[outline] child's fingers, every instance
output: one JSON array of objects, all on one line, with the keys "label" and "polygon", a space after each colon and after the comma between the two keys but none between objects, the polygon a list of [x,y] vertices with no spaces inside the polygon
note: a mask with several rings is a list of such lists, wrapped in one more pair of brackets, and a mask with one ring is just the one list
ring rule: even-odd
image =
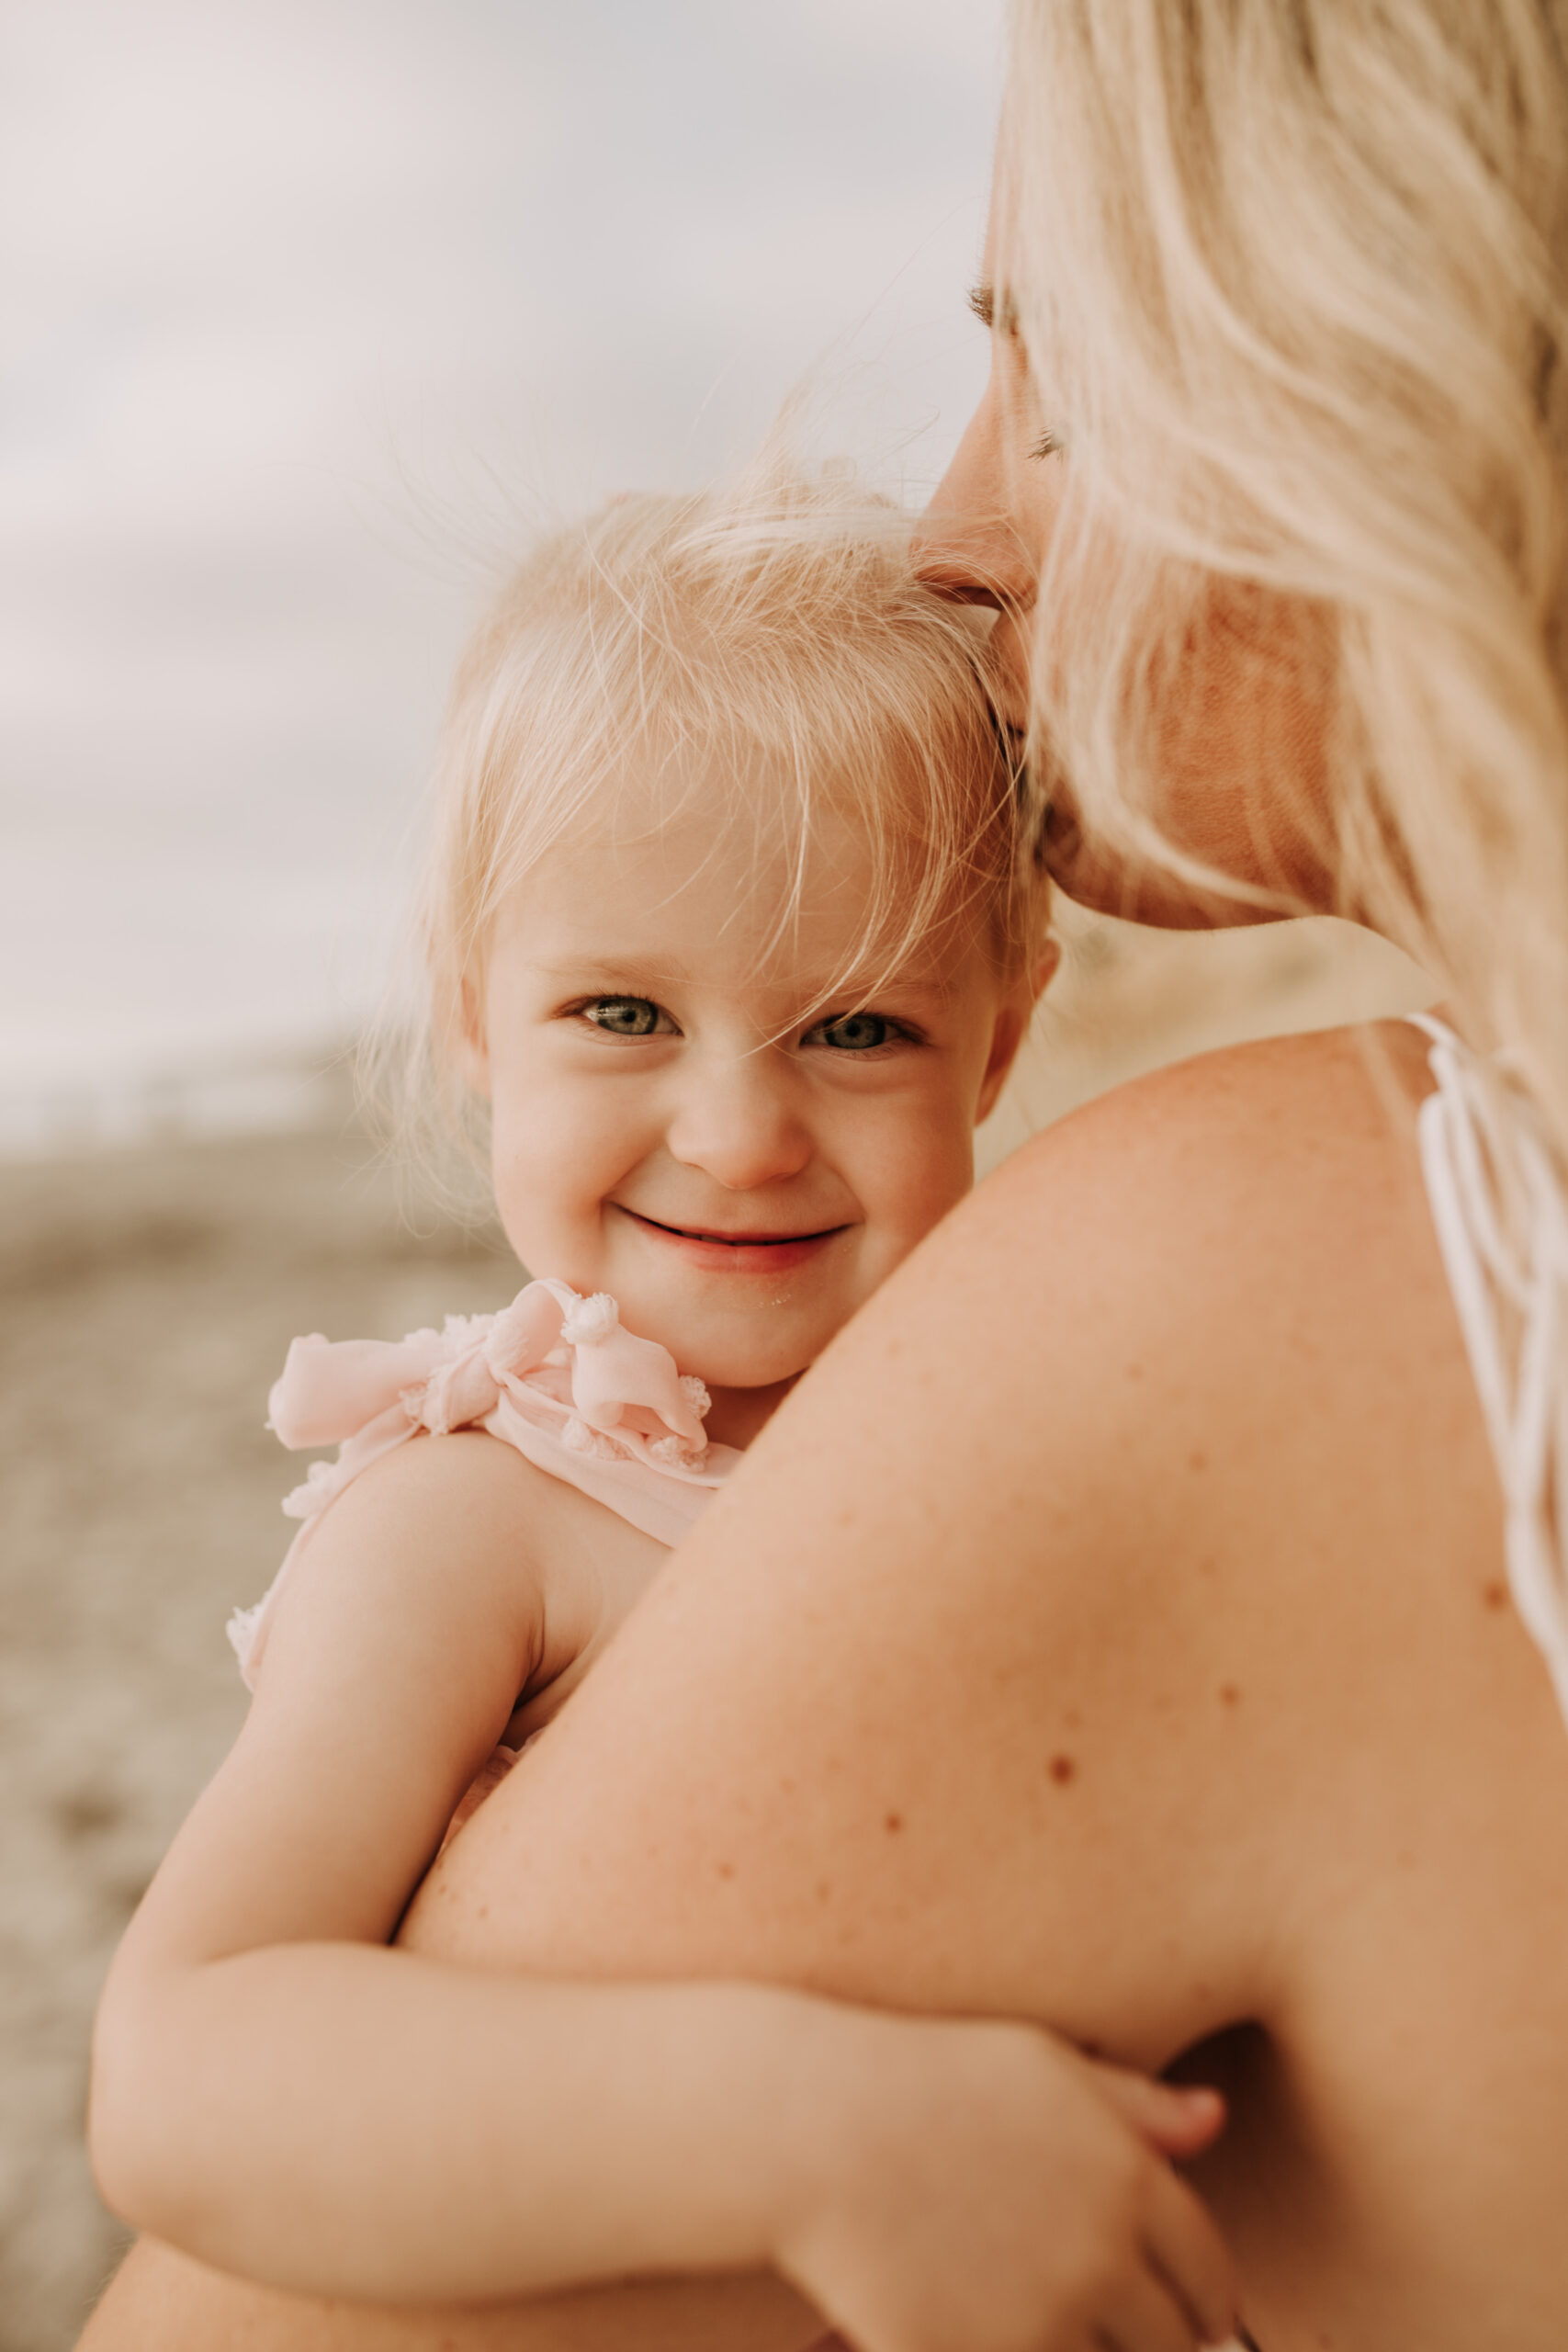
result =
[{"label": "child's fingers", "polygon": [[1180,2306],[1188,2324],[1188,2342],[1194,2333],[1202,2345],[1224,2345],[1234,2334],[1236,2305],[1234,2274],[1228,2252],[1206,2209],[1187,2185],[1162,2167],[1152,2184],[1143,2231],[1147,2263]]},{"label": "child's fingers", "polygon": [[1100,2090],[1134,2130],[1162,2154],[1182,2160],[1200,2154],[1218,2137],[1226,2118],[1222,2094],[1210,2088],[1170,2086],[1132,2070],[1098,2060],[1089,2062]]}]

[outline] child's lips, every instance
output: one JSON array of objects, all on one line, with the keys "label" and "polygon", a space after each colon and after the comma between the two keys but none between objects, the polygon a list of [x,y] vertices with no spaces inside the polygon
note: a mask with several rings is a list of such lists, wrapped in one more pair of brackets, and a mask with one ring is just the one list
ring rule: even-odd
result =
[{"label": "child's lips", "polygon": [[686,1227],[665,1223],[617,1204],[623,1214],[655,1240],[678,1251],[688,1262],[701,1269],[732,1272],[763,1272],[775,1275],[809,1261],[848,1228],[842,1225],[804,1231],[751,1228],[730,1231],[706,1227]]}]

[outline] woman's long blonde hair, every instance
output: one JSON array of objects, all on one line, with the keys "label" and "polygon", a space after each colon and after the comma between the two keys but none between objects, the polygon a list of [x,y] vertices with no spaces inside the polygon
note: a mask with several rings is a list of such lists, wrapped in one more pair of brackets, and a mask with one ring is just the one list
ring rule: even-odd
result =
[{"label": "woman's long blonde hair", "polygon": [[[1568,747],[1564,500],[1568,432],[1568,9],[1557,0],[1016,0],[1000,184],[998,287],[1016,317],[1050,424],[1066,445],[1065,506],[1042,594],[1057,649],[1038,724],[1097,831],[1148,849],[1157,797],[1152,699],[1179,686],[1180,648],[1218,574],[1304,619],[1333,679],[1332,795],[1316,823],[1343,910],[1373,922],[1428,968],[1474,1045],[1499,1053],[1537,1105],[1560,1164],[1568,1170]],[[1114,593],[1075,594],[1074,569],[1109,538],[1122,550]]]}]

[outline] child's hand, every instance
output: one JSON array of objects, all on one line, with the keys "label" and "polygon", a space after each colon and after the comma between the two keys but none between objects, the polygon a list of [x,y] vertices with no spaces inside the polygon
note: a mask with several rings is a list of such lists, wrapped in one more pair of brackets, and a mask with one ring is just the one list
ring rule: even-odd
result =
[{"label": "child's hand", "polygon": [[938,2024],[839,2011],[819,2076],[802,2091],[819,2104],[818,2137],[804,2166],[800,2204],[774,2257],[858,2352],[1187,2352],[1231,2335],[1235,2307],[1228,2256],[1203,2208],[1164,2159],[1195,2154],[1214,2138],[1224,2120],[1217,2094],[1172,2089],[1119,2069],[1090,2063],[1040,2030],[1004,2024]]}]

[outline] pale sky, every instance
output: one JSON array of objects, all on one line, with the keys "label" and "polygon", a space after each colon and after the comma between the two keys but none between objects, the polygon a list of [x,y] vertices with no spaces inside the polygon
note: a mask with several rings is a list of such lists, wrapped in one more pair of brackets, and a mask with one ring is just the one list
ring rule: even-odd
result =
[{"label": "pale sky", "polygon": [[999,63],[1002,0],[34,0],[0,21],[0,1091],[101,1082],[338,1030],[375,992],[401,853],[453,653],[493,573],[545,515],[574,511],[615,488],[700,483],[741,458],[802,375],[821,388],[816,435],[917,497],[936,477],[984,377],[983,338],[963,310],[980,241]]}]

